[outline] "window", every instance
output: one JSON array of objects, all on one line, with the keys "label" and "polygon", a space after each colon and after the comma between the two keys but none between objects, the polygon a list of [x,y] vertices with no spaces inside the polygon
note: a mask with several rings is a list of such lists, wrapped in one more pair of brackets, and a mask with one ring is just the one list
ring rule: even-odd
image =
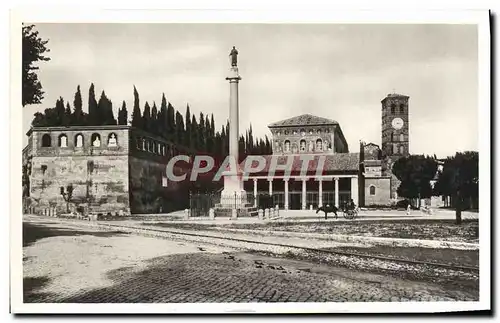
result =
[{"label": "window", "polygon": [[306,142],[305,140],[301,140],[300,143],[300,150],[301,152],[305,152],[306,150]]},{"label": "window", "polygon": [[323,144],[321,139],[317,139],[316,143],[316,147],[315,150],[318,151],[323,151]]},{"label": "window", "polygon": [[393,144],[392,154],[393,152],[393,154],[397,154],[398,153],[398,149],[397,144]]},{"label": "window", "polygon": [[405,113],[404,110],[405,112],[404,105],[404,104],[400,104],[400,113]]},{"label": "window", "polygon": [[44,134],[42,137],[42,147],[51,147],[51,138],[49,134]]},{"label": "window", "polygon": [[400,141],[404,141],[404,134],[400,134],[399,139]]},{"label": "window", "polygon": [[400,146],[399,148],[399,152],[400,154],[404,154],[404,146]]},{"label": "window", "polygon": [[74,142],[75,140],[75,147],[83,147],[84,138],[82,134],[77,134],[75,137]]},{"label": "window", "polygon": [[395,104],[391,104],[391,114],[395,114],[396,105]]},{"label": "window", "polygon": [[65,134],[61,134],[58,138],[58,145],[59,147],[66,148],[68,146],[67,143],[67,136]]},{"label": "window", "polygon": [[112,133],[108,135],[108,144],[107,142],[108,147],[116,147],[117,145],[117,137],[115,133]]},{"label": "window", "polygon": [[393,131],[391,134],[391,141],[396,141],[396,135]]},{"label": "window", "polygon": [[45,173],[47,169],[47,165],[41,165],[41,170],[43,175],[45,175]]},{"label": "window", "polygon": [[290,142],[289,140],[285,140],[284,145],[284,150],[285,152],[289,152],[290,150]]},{"label": "window", "polygon": [[372,184],[369,188],[369,194],[371,195],[375,195],[376,193],[376,187],[373,185]]},{"label": "window", "polygon": [[100,147],[101,145],[101,139],[99,134],[97,133],[93,133],[95,134],[92,134],[91,138],[92,146],[95,147]]}]

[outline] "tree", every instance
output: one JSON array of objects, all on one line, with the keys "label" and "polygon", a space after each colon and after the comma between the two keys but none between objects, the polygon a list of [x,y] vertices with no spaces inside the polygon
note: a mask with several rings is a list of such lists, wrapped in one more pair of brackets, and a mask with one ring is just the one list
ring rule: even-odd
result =
[{"label": "tree", "polygon": [[156,135],[161,135],[159,130],[160,130],[158,126],[158,110],[155,102],[153,102],[153,106],[151,112],[151,116],[150,125],[149,127],[151,132]]},{"label": "tree", "polygon": [[150,129],[151,123],[151,109],[148,102],[146,102],[145,105],[143,113],[142,121],[142,125],[143,125],[142,129],[149,132],[150,131],[152,130]]},{"label": "tree", "polygon": [[72,117],[71,108],[69,102],[67,102],[65,112],[63,116],[62,123],[63,126],[67,126],[71,125],[71,121]]},{"label": "tree", "polygon": [[185,140],[184,135],[185,137],[185,133],[183,117],[179,111],[177,111],[176,114],[176,142],[181,143],[179,144],[184,144]]},{"label": "tree", "polygon": [[99,122],[99,116],[98,105],[95,96],[95,90],[94,85],[92,82],[89,89],[88,108],[88,125],[97,125]]},{"label": "tree", "polygon": [[140,104],[139,99],[139,95],[137,90],[135,86],[134,87],[134,105],[133,109],[131,125],[140,129],[142,129],[143,124],[142,120],[141,111],[139,104]]},{"label": "tree", "polygon": [[394,174],[401,182],[398,188],[398,195],[407,198],[414,198],[418,199],[418,207],[420,207],[420,198],[428,198],[432,196],[432,187],[430,183],[435,177],[437,170],[437,161],[432,157],[421,155],[409,155],[411,156],[401,158],[396,161],[391,169]]},{"label": "tree", "polygon": [[187,104],[185,116],[185,139],[184,143],[186,147],[191,147],[191,117],[189,104]]},{"label": "tree", "polygon": [[118,124],[121,125],[127,125],[128,116],[128,112],[126,108],[126,104],[123,100],[121,109],[119,110],[118,117]]},{"label": "tree", "polygon": [[167,121],[168,137],[172,142],[176,143],[175,140],[176,133],[175,126],[175,110],[171,104],[170,105],[170,101],[167,106]]},{"label": "tree", "polygon": [[451,196],[455,203],[456,223],[461,225],[461,212],[464,207],[466,199],[478,198],[479,176],[479,159],[478,152],[471,151],[460,153],[456,153],[454,157],[449,157],[444,161],[443,170],[439,175],[438,179],[434,187],[433,195],[438,195]]},{"label": "tree", "polygon": [[191,148],[197,150],[199,149],[198,144],[199,144],[198,137],[199,132],[197,131],[198,127],[197,121],[195,115],[192,115],[191,126],[190,136],[190,140]]},{"label": "tree", "polygon": [[168,128],[167,130],[168,123],[167,116],[168,118],[167,111],[167,102],[165,96],[163,92],[161,102],[160,111],[158,115],[158,126],[160,134],[164,139],[168,139]]},{"label": "tree", "polygon": [[85,118],[82,106],[82,99],[81,94],[80,87],[78,84],[76,93],[75,94],[73,104],[74,102],[74,110],[71,119],[71,124],[74,125],[85,125]]},{"label": "tree", "polygon": [[104,90],[103,92],[102,90],[101,96],[99,100],[96,112],[96,117],[94,125],[116,125],[116,120],[114,117],[112,106],[112,102],[107,97]]},{"label": "tree", "polygon": [[43,54],[50,52],[50,51],[46,46],[49,40],[43,40],[39,37],[34,25],[27,25],[22,27],[22,103],[23,107],[30,104],[38,104],[42,101],[44,93],[42,89],[42,85],[38,78],[36,72],[39,68],[35,63],[42,61],[48,61],[51,59]]}]

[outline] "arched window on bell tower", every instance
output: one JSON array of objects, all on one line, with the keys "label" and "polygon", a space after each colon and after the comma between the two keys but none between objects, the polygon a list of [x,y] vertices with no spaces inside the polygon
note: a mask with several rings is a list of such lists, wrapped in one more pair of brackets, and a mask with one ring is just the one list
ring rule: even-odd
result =
[{"label": "arched window on bell tower", "polygon": [[391,105],[391,114],[395,114],[396,106],[394,103],[392,104]]}]

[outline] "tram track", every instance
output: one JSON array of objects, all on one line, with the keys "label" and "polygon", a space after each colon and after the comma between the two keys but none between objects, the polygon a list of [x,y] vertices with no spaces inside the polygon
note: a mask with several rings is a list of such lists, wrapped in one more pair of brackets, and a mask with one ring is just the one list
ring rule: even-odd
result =
[{"label": "tram track", "polygon": [[98,225],[109,229],[148,236],[161,237],[162,234],[177,236],[182,239],[182,237],[189,237],[209,239],[216,239],[220,241],[226,241],[261,245],[271,247],[292,248],[311,252],[319,254],[325,254],[338,256],[355,257],[365,259],[372,259],[382,261],[440,268],[451,270],[478,273],[480,267],[473,266],[455,265],[443,263],[423,261],[390,257],[352,252],[310,247],[300,246],[291,244],[267,242],[241,238],[229,237],[224,237],[219,235],[190,232],[184,232],[146,227],[130,226],[105,223],[98,223]]},{"label": "tram track", "polygon": [[160,238],[177,238],[184,241],[186,237],[195,238],[212,239],[206,243],[215,243],[214,238],[220,242],[236,242],[246,244],[251,244],[269,247],[276,247],[300,250],[318,254],[359,258],[369,260],[373,260],[418,266],[422,266],[438,268],[456,271],[468,272],[474,274],[479,273],[479,267],[473,266],[456,265],[436,262],[432,262],[391,257],[353,252],[311,247],[301,246],[292,244],[261,241],[244,238],[226,237],[215,234],[210,234],[164,229],[154,228],[142,226],[132,226],[120,224],[114,224],[107,222],[93,222],[58,218],[57,220],[49,217],[43,217],[43,219],[55,223],[59,223],[63,222],[72,224],[80,227],[84,226],[97,227],[100,229],[112,230],[125,233],[136,234],[144,236]]}]

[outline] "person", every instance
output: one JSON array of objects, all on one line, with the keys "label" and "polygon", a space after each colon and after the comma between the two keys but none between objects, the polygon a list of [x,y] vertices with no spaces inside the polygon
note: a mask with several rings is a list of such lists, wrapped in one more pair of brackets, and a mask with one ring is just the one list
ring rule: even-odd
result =
[{"label": "person", "polygon": [[355,210],[356,206],[353,200],[354,199],[350,199],[349,206],[348,204],[349,210]]}]

